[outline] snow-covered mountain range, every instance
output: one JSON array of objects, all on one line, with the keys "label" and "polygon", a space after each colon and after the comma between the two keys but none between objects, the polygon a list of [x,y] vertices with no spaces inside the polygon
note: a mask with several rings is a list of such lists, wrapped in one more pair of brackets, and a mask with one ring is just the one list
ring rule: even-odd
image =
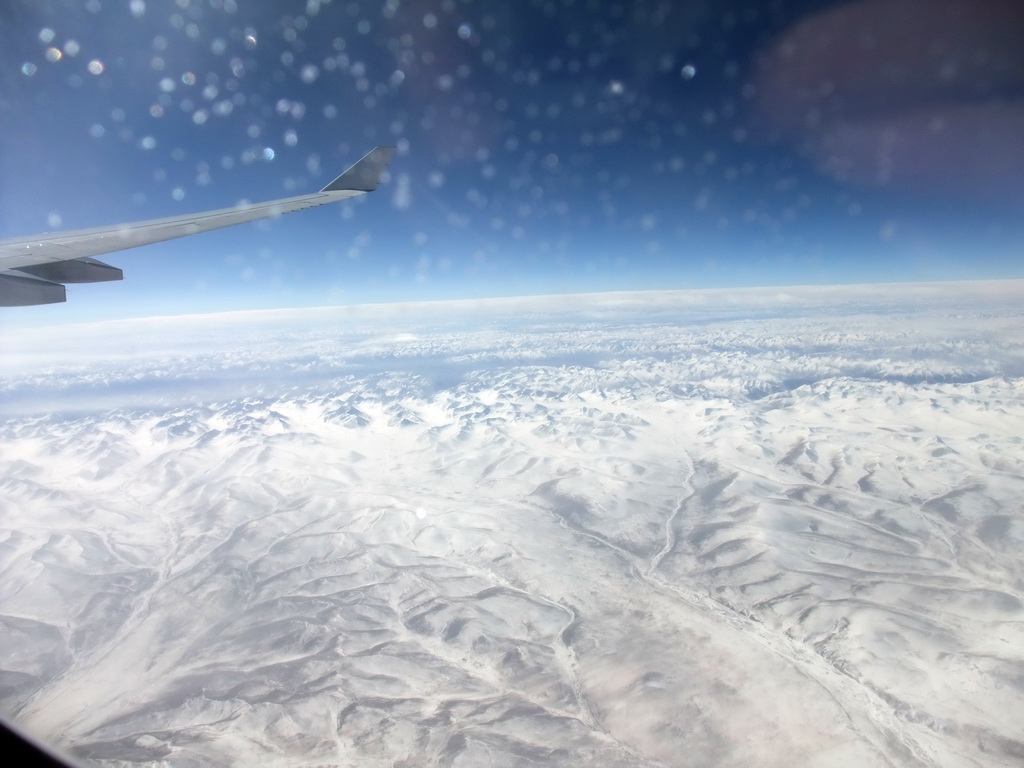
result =
[{"label": "snow-covered mountain range", "polygon": [[614,294],[234,314],[29,330],[3,342],[0,412],[0,710],[81,757],[111,765],[626,765],[1010,766],[1024,755],[1024,281]]}]

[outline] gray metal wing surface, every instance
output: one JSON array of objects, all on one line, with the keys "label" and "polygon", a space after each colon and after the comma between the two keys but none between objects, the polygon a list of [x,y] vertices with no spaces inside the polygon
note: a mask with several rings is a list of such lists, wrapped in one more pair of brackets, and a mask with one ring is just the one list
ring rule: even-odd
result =
[{"label": "gray metal wing surface", "polygon": [[88,229],[54,233],[0,241],[0,306],[23,306],[66,301],[65,284],[119,280],[124,276],[120,269],[96,260],[95,256],[275,216],[346,199],[375,190],[394,152],[394,147],[376,147],[320,191],[314,193],[196,213]]}]

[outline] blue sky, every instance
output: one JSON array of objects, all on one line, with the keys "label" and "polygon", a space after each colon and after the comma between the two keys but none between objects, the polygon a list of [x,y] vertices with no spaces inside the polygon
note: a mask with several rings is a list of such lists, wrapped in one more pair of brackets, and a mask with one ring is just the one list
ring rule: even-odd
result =
[{"label": "blue sky", "polygon": [[[70,288],[68,306],[28,309],[33,322],[252,308],[613,290],[1020,277],[1024,236],[1014,146],[1000,146],[1000,116],[1022,73],[983,89],[967,87],[993,80],[985,70],[922,77],[958,59],[917,62],[882,42],[878,61],[833,61],[820,40],[850,25],[827,15],[844,4],[796,2],[770,12],[763,3],[369,2],[246,3],[229,0],[25,2],[0,20],[0,109],[6,129],[0,137],[0,238],[163,216],[316,190],[376,143],[399,146],[386,184],[358,201],[108,256],[125,270],[125,283]],[[896,30],[917,47],[948,31],[869,18],[858,23]],[[964,107],[980,113],[987,140],[956,127]],[[933,146],[915,135],[917,122],[950,141]],[[897,64],[907,84],[869,77]],[[974,44],[1001,52],[983,29]]]}]

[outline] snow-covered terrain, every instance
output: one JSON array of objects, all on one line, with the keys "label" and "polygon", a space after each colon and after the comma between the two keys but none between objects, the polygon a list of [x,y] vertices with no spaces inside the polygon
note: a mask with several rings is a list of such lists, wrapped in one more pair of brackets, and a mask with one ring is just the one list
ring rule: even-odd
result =
[{"label": "snow-covered terrain", "polygon": [[0,709],[32,730],[100,764],[220,765],[1011,766],[1024,759],[1024,284],[1013,282],[647,293],[233,314],[34,330],[3,341],[0,407]]}]

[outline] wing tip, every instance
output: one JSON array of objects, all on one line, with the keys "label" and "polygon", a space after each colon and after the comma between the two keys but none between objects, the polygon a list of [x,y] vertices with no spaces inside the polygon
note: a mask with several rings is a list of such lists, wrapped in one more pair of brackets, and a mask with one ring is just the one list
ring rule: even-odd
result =
[{"label": "wing tip", "polygon": [[382,174],[389,163],[395,150],[395,146],[377,146],[322,189],[320,192],[341,191],[371,192],[378,186]]}]

